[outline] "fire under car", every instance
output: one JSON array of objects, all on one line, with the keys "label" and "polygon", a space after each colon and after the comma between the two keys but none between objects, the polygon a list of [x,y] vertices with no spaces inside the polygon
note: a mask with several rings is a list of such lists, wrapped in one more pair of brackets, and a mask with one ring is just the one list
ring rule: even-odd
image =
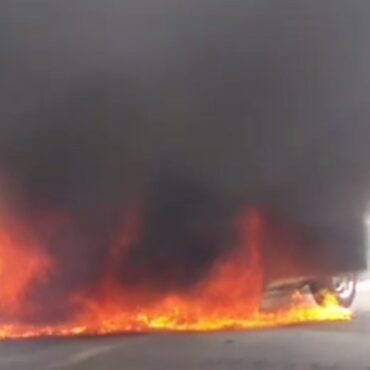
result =
[{"label": "fire under car", "polygon": [[354,228],[352,223],[348,233],[339,234],[335,233],[331,234],[325,229],[321,233],[315,228],[279,221],[279,217],[274,217],[269,226],[269,231],[265,237],[263,259],[265,282],[265,294],[278,294],[298,290],[310,293],[318,305],[324,304],[326,294],[329,293],[334,296],[339,304],[344,307],[350,307],[355,299],[357,283],[360,275],[366,270],[367,251],[366,242],[366,230],[367,222],[358,221],[358,227]]}]

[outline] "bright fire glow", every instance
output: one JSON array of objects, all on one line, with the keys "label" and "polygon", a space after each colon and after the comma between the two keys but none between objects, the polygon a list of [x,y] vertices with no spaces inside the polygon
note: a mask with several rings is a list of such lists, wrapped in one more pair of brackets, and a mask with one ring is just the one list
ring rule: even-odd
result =
[{"label": "bright fire glow", "polygon": [[31,235],[22,228],[15,228],[8,224],[2,218],[0,232],[0,317],[7,316],[16,316],[22,314],[29,313],[32,308],[31,304],[25,302],[28,291],[34,283],[42,281],[46,276],[51,266],[51,261],[37,246]]},{"label": "bright fire glow", "polygon": [[[40,324],[31,325],[17,319],[17,314],[0,321],[0,338],[23,338],[43,336],[67,336],[167,330],[174,331],[205,331],[229,329],[246,329],[278,326],[309,322],[350,320],[352,316],[350,311],[339,306],[335,299],[328,294],[326,303],[323,308],[306,303],[299,294],[295,294],[290,307],[276,311],[264,312],[259,309],[263,288],[263,274],[260,258],[260,247],[263,225],[259,216],[249,214],[241,219],[239,223],[242,237],[234,252],[217,261],[203,280],[186,292],[160,294],[155,299],[147,300],[141,291],[126,290],[115,281],[115,261],[120,258],[124,258],[137,235],[138,223],[131,219],[124,230],[125,235],[111,250],[111,257],[108,261],[102,281],[93,293],[85,293],[69,298],[80,307],[72,318],[61,324],[44,326]],[[28,305],[27,291],[31,289],[34,282],[42,277],[50,266],[49,259],[36,249],[21,247],[5,233],[0,235],[0,278],[2,282],[0,288],[1,316],[8,310],[20,310]]]}]

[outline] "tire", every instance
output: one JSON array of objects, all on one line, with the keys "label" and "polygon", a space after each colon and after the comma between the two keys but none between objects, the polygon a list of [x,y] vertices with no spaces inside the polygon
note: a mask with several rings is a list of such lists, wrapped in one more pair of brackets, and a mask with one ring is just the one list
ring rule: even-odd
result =
[{"label": "tire", "polygon": [[349,308],[352,304],[354,300],[356,294],[357,278],[356,274],[352,273],[347,273],[338,276],[323,278],[311,283],[310,286],[311,292],[316,303],[321,306],[325,305],[325,293],[329,292],[330,293],[335,296],[339,304],[343,307]]}]

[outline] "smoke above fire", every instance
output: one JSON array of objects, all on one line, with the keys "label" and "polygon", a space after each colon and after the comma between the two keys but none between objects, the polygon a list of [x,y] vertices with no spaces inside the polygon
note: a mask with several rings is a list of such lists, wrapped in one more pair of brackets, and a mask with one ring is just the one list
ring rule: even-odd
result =
[{"label": "smoke above fire", "polygon": [[[4,220],[0,226],[0,278],[7,283],[10,274],[15,276],[0,295],[2,303],[1,314],[12,315],[25,321],[63,322],[81,308],[81,299],[104,291],[103,282],[152,304],[160,297],[189,292],[208,279],[213,268],[239,247],[241,234],[235,225],[240,213],[255,209],[275,216],[268,218],[270,258],[276,259],[284,245],[298,244],[302,259],[316,261],[312,256],[324,245],[336,249],[334,265],[359,268],[363,267],[363,254],[352,246],[363,245],[362,217],[370,197],[368,99],[369,95],[368,5],[358,1],[281,1],[277,3],[251,0],[232,5],[225,1],[97,1],[27,3],[16,0],[0,4],[1,35],[0,40],[1,77],[0,92],[0,211]],[[38,303],[20,311],[14,301]],[[328,253],[323,266],[332,264],[332,254]],[[18,280],[17,269],[23,272]]]}]

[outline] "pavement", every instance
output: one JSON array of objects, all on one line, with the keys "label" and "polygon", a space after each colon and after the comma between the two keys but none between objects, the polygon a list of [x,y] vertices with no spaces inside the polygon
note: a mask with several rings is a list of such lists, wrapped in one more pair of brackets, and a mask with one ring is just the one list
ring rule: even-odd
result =
[{"label": "pavement", "polygon": [[0,342],[0,370],[118,370],[122,369],[133,370],[242,370],[366,370],[370,370],[370,282],[361,282],[355,307],[356,317],[353,322],[343,323],[335,323],[265,330],[193,334],[189,333],[140,334],[111,337],[64,339],[47,339]]}]

